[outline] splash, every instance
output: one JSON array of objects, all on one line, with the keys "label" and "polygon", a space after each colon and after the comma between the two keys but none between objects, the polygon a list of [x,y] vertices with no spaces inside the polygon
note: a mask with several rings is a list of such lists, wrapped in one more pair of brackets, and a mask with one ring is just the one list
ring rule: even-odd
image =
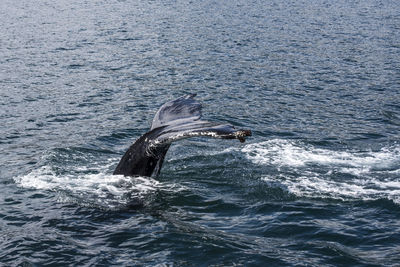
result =
[{"label": "splash", "polygon": [[58,201],[67,203],[72,202],[85,206],[95,206],[106,209],[119,209],[129,206],[146,205],[153,200],[155,193],[159,190],[168,190],[179,191],[184,189],[184,186],[171,183],[160,182],[149,177],[126,177],[122,175],[112,175],[109,171],[110,167],[116,164],[112,158],[101,164],[92,163],[91,168],[86,167],[82,164],[89,164],[81,161],[82,165],[72,164],[66,165],[60,172],[60,167],[54,163],[52,152],[44,158],[44,165],[24,175],[13,178],[20,187],[40,190],[56,192]]},{"label": "splash", "polygon": [[396,146],[383,148],[378,151],[340,151],[318,148],[314,146],[300,142],[277,139],[268,141],[246,145],[242,150],[248,159],[258,165],[264,166],[266,170],[270,170],[275,175],[265,174],[262,179],[272,185],[281,187],[298,196],[309,197],[331,198],[345,200],[374,200],[383,198],[392,200],[400,205],[400,147]]}]

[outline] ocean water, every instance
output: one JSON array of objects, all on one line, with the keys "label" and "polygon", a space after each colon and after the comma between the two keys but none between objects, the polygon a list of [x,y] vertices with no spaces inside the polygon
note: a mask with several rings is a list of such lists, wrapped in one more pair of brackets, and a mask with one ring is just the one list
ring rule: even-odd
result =
[{"label": "ocean water", "polygon": [[[397,1],[327,1],[321,0],[299,1],[173,1],[167,0],[19,1],[1,0],[0,6],[0,265],[5,266],[400,266],[400,7]],[[171,146],[160,176],[156,178],[112,176],[112,171],[130,144],[149,129],[154,114],[163,103],[188,93],[196,93],[203,106],[203,119],[230,123],[254,132],[244,145],[237,141],[196,138],[179,141]]]}]

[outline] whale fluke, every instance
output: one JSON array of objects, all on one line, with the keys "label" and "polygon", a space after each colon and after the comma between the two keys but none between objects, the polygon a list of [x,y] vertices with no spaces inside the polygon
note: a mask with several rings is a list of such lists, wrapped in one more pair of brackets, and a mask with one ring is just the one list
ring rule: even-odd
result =
[{"label": "whale fluke", "polygon": [[149,132],[143,135],[132,144],[121,159],[113,174],[117,175],[134,176],[157,176],[161,169],[166,154],[171,143],[178,140],[198,136],[206,136],[214,138],[229,139],[237,139],[241,142],[244,142],[246,137],[251,135],[251,130],[237,130],[231,125],[212,122],[201,120],[201,104],[194,98],[197,94],[189,94],[168,102],[161,106],[154,118]]}]

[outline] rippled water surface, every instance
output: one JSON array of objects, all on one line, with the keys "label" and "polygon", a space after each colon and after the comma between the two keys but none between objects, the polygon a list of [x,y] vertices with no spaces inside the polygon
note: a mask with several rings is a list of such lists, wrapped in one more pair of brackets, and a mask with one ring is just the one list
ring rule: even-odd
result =
[{"label": "rippled water surface", "polygon": [[[397,266],[400,261],[400,7],[397,1],[240,1],[111,1],[25,1],[2,0],[0,4],[0,241],[0,265],[11,266],[376,266]],[[147,130],[156,111],[163,103],[188,93],[196,93],[203,104],[203,117],[208,120],[228,122],[240,128],[252,128],[253,136],[244,144],[232,140],[188,139],[172,144],[159,178],[111,176],[121,156],[132,142]]]}]

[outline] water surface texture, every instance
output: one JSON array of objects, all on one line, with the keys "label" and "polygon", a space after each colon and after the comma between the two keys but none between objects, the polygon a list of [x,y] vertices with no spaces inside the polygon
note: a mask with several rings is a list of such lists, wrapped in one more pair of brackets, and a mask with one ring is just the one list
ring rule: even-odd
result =
[{"label": "water surface texture", "polygon": [[[11,266],[350,266],[397,266],[400,260],[400,7],[397,1],[386,0],[378,1],[256,1],[173,1],[165,0],[143,1],[76,1],[19,1],[1,0],[0,6],[0,265]],[[188,93],[195,93],[204,106],[203,113],[206,120],[225,121],[242,128],[252,128],[253,136],[244,145],[237,141],[196,138],[180,141],[171,146],[159,178],[129,178],[111,175],[119,160],[131,143],[149,128],[154,114],[163,103]]]}]

